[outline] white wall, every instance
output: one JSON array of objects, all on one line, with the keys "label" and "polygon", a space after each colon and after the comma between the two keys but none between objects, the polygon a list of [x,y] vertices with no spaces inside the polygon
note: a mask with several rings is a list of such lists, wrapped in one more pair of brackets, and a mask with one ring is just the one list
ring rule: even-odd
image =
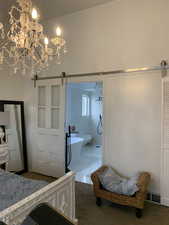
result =
[{"label": "white wall", "polygon": [[63,64],[58,66],[56,65],[50,68],[50,74],[57,74],[57,71],[74,72],[87,72],[114,69],[128,67],[132,67],[130,68],[141,66],[159,65],[162,59],[168,59],[168,50],[167,45],[169,37],[168,23],[169,19],[169,0],[124,0],[117,0],[106,4],[82,11],[57,19],[48,22],[46,26],[51,37],[54,33],[56,25],[59,24],[64,28],[64,34],[67,41],[68,53],[64,60]]},{"label": "white wall", "polygon": [[[107,70],[122,68],[130,68],[155,65],[159,65],[162,59],[168,59],[169,21],[169,0],[119,0],[79,12],[57,19],[48,22],[46,25],[49,35],[54,36],[54,28],[59,23],[64,29],[68,47],[68,53],[63,64],[57,66],[54,62],[49,69],[40,75],[50,76],[58,74],[62,71],[71,73]],[[147,72],[135,76],[131,75],[128,79],[126,74],[115,79],[110,79],[104,78],[105,102],[104,101],[105,127],[105,162],[114,166],[122,172],[131,174],[138,170],[148,170],[153,174],[152,191],[159,193],[160,167],[160,118],[161,96],[161,73],[151,73]],[[86,78],[85,81],[90,81]]]},{"label": "white wall", "polygon": [[24,88],[25,80],[22,76],[18,75],[11,75],[8,70],[8,68],[4,69],[1,69],[0,72],[0,100],[24,100]]}]

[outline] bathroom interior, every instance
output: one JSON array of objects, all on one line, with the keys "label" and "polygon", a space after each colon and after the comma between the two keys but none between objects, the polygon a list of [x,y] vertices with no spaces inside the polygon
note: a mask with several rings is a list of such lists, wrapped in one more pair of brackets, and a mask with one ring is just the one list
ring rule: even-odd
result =
[{"label": "bathroom interior", "polygon": [[103,124],[103,93],[102,82],[84,82],[82,83],[71,83],[67,84],[67,104],[66,113],[67,111],[66,120],[66,125],[69,131],[69,136],[67,143],[67,169],[76,172],[76,181],[87,183],[91,183],[90,174],[102,165],[102,146]]}]

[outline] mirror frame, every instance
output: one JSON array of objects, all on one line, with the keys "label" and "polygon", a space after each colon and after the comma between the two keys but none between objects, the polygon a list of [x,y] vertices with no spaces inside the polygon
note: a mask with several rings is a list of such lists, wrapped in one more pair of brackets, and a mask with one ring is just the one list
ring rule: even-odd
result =
[{"label": "mirror frame", "polygon": [[26,136],[25,125],[24,108],[24,101],[16,101],[4,100],[0,100],[0,111],[3,112],[4,112],[4,105],[20,105],[21,111],[20,110],[21,121],[22,137],[23,153],[23,168],[24,166],[23,170],[15,172],[17,173],[15,174],[21,174],[27,172],[28,172],[28,164],[27,149],[27,145]]}]

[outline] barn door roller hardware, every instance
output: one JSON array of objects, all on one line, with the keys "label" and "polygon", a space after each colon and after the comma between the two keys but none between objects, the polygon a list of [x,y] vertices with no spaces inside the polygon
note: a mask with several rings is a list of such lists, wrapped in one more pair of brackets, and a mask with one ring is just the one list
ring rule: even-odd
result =
[{"label": "barn door roller hardware", "polygon": [[59,76],[53,76],[41,77],[36,74],[32,80],[34,81],[34,87],[36,87],[36,82],[39,80],[43,80],[58,79],[62,79],[62,85],[65,78],[70,78],[83,77],[96,76],[100,75],[101,76],[111,75],[127,73],[141,72],[152,71],[162,71],[162,77],[166,76],[167,75],[167,71],[169,68],[169,66],[166,60],[162,60],[159,66],[147,67],[136,68],[128,69],[124,69],[108,71],[96,72],[86,73],[72,74],[68,74],[64,72]]}]

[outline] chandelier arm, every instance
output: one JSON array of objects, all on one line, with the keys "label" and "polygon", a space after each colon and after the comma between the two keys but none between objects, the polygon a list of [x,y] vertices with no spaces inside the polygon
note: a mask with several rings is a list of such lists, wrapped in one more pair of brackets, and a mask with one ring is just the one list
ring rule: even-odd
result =
[{"label": "chandelier arm", "polygon": [[40,66],[44,64],[44,63],[41,58],[38,58],[34,56],[32,56],[34,66],[40,65]]},{"label": "chandelier arm", "polygon": [[25,49],[23,49],[23,50],[19,57],[18,56],[19,59],[25,56],[27,50]]},{"label": "chandelier arm", "polygon": [[12,6],[9,12],[10,15],[11,11],[12,13],[14,9],[17,11],[21,12],[21,9],[18,8],[20,7]]},{"label": "chandelier arm", "polygon": [[20,20],[15,18],[13,15],[14,10],[15,10],[19,13],[23,12],[22,11],[22,10],[15,6],[12,6],[11,10],[9,11],[10,19],[15,21],[15,23],[19,23],[20,21]]},{"label": "chandelier arm", "polygon": [[[36,64],[35,62],[35,65],[41,63],[42,63],[43,65],[44,61],[41,56],[39,52],[36,47],[34,49],[37,55],[38,55],[39,60]],[[39,42],[39,46],[43,49],[43,45],[40,43]],[[32,41],[30,48],[32,48],[34,43]],[[32,56],[35,61],[36,61],[37,57],[33,56]]]},{"label": "chandelier arm", "polygon": [[0,45],[0,49],[4,48],[8,43],[10,41],[5,41]]},{"label": "chandelier arm", "polygon": [[13,15],[13,11],[15,10],[19,12],[20,14],[22,11],[22,10],[15,6],[12,6],[11,10],[9,11],[9,15],[14,18],[15,18]]},{"label": "chandelier arm", "polygon": [[[23,61],[21,60],[25,53],[25,49],[17,58],[14,56],[10,57],[17,60],[13,63],[14,66],[18,64],[20,60],[21,63]],[[7,50],[6,49],[6,51],[7,51]],[[26,64],[25,63],[25,65],[26,65]]]},{"label": "chandelier arm", "polygon": [[36,48],[35,51],[37,54],[40,60],[40,62],[44,63],[43,62],[43,61],[40,54]]}]

